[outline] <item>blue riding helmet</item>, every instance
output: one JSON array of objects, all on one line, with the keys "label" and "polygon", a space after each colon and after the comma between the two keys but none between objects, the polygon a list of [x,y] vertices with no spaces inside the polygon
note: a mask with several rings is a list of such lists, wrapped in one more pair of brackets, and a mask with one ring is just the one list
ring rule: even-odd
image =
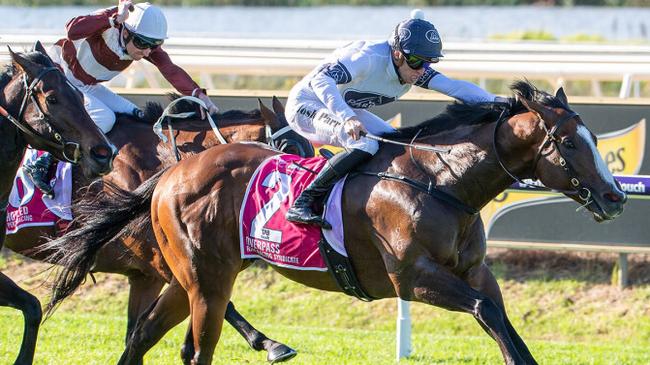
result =
[{"label": "blue riding helmet", "polygon": [[436,62],[438,58],[443,57],[442,52],[442,43],[438,32],[430,22],[422,19],[409,19],[398,24],[394,31],[391,44],[393,48],[407,55],[412,55],[427,61]]}]

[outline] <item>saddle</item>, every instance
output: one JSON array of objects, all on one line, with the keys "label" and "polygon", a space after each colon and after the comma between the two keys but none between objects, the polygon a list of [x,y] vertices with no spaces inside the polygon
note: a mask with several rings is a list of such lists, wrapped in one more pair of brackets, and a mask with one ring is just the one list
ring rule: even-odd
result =
[{"label": "saddle", "polygon": [[303,189],[307,187],[327,161],[320,157],[304,159],[294,155],[277,155],[269,158],[254,173],[248,186],[240,212],[240,250],[242,259],[261,259],[273,265],[300,270],[330,271],[343,292],[363,300],[373,300],[363,290],[357,280],[343,244],[343,231],[341,215],[341,197],[344,181],[336,184],[325,201],[324,217],[333,223],[333,230],[324,230],[314,225],[306,225],[286,224],[285,214]]}]

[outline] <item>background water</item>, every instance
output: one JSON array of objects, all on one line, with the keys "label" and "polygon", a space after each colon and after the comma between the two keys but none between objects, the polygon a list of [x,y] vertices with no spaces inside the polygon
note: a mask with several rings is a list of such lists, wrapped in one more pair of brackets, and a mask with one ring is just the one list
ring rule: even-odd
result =
[{"label": "background water", "polygon": [[[361,7],[338,6],[332,7],[293,8],[279,7],[166,7],[165,11],[168,16],[171,36],[204,36],[268,38],[355,39],[377,39],[386,37],[400,20],[407,18],[412,8],[404,6],[388,7]],[[526,30],[544,30],[559,38],[578,34],[599,35],[610,41],[650,41],[650,8],[622,8],[580,7],[566,8],[529,6],[509,7],[472,6],[468,7],[433,7],[423,8],[426,18],[434,23],[445,40],[481,40],[494,35]],[[95,7],[50,7],[32,8],[0,6],[0,12],[3,20],[0,24],[0,35],[15,33],[37,33],[62,34],[65,22],[72,17],[93,11]]]}]

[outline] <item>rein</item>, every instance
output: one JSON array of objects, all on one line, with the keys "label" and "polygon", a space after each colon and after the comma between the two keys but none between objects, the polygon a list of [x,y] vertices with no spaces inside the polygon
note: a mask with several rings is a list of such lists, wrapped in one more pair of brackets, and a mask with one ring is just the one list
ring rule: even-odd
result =
[{"label": "rein", "polygon": [[[213,131],[221,144],[226,144],[228,143],[220,131],[218,127],[207,110],[205,103],[198,98],[191,96],[184,96],[172,101],[165,109],[154,125],[153,130],[165,144],[168,140],[162,130],[162,124],[166,119],[169,133],[175,156],[177,162],[181,160],[176,143],[176,139],[172,125],[171,118],[186,119],[197,114],[194,112],[170,113],[170,108],[180,101],[185,100],[199,104],[199,106],[206,110],[207,117]],[[270,126],[266,123],[265,128],[266,141],[268,145],[281,151],[283,151],[288,142],[278,143],[279,137],[293,130],[288,125],[275,132],[272,131]]]},{"label": "rein", "polygon": [[[49,121],[49,117],[44,113],[40,105],[37,101],[34,95],[34,89],[38,82],[48,73],[53,71],[60,72],[59,68],[53,67],[49,67],[42,70],[34,80],[29,85],[27,82],[27,75],[24,74],[23,82],[25,86],[25,94],[21,103],[21,106],[17,117],[12,116],[4,107],[0,106],[0,114],[16,126],[19,130],[39,143],[45,145],[50,148],[60,151],[65,160],[77,165],[81,153],[79,144],[75,142],[68,142],[56,130]],[[54,136],[56,143],[45,137],[28,124],[24,124],[20,122],[23,119],[23,115],[30,101],[35,105],[40,114],[39,119],[47,126],[49,130]],[[73,147],[72,157],[69,157],[67,151],[69,147]]]},{"label": "rein", "polygon": [[[559,163],[565,171],[569,178],[574,190],[566,190],[550,189],[551,191],[568,195],[576,195],[588,204],[592,195],[590,190],[582,185],[572,165],[562,156],[559,144],[559,138],[556,133],[567,121],[580,115],[572,111],[561,119],[550,129],[547,128],[544,120],[541,120],[542,127],[547,135],[540,146],[536,155],[533,166],[533,172],[545,150],[552,144],[560,155]],[[405,176],[386,172],[358,172],[359,174],[376,176],[381,179],[397,181],[404,183],[435,198],[443,201],[471,215],[479,214],[479,210],[466,204],[454,196],[435,187],[430,178],[427,184]],[[500,166],[509,176],[520,184],[526,186],[539,190],[545,190],[549,188],[544,188],[524,182],[510,171],[504,164],[498,151],[497,136],[498,128],[507,120],[506,115],[506,108],[504,108],[499,116],[495,125],[493,137],[493,146],[497,160]],[[412,163],[421,171],[425,172],[413,156],[412,149],[410,149],[410,155]],[[413,142],[417,137],[417,133],[410,144],[404,144],[405,146],[414,147]]]},{"label": "rein", "polygon": [[[477,215],[480,211],[466,204],[454,196],[435,187],[431,179],[414,157],[413,154],[413,149],[418,146],[414,144],[421,131],[420,129],[408,144],[405,143],[401,145],[412,147],[409,149],[410,159],[417,169],[421,171],[429,179],[428,184],[424,183],[403,175],[388,173],[390,172],[358,172],[361,174],[375,176],[385,180],[390,180],[404,183],[431,196],[447,203],[471,215]],[[440,152],[449,153],[451,149]]]},{"label": "rein", "polygon": [[591,191],[582,185],[575,172],[575,170],[572,166],[562,155],[557,134],[558,129],[566,122],[571,119],[580,115],[572,111],[559,120],[551,129],[548,129],[544,120],[540,118],[541,125],[546,134],[544,141],[540,146],[537,153],[532,167],[533,175],[537,165],[545,150],[552,144],[558,152],[559,156],[559,163],[565,171],[569,178],[574,190],[567,190],[544,188],[531,184],[525,182],[513,174],[504,164],[498,151],[497,138],[498,127],[503,124],[507,119],[505,116],[506,109],[503,109],[495,125],[493,137],[493,147],[495,151],[496,159],[501,167],[509,176],[520,184],[538,190],[549,190],[553,192],[569,195],[576,195],[585,202],[589,202],[591,195]]},{"label": "rein", "polygon": [[177,148],[176,139],[173,133],[173,127],[170,118],[174,118],[185,119],[195,115],[195,112],[171,113],[170,111],[173,106],[179,102],[186,100],[196,103],[206,111],[207,118],[213,131],[220,143],[227,144],[226,140],[221,133],[211,116],[205,103],[197,97],[189,96],[184,96],[170,102],[156,122],[153,126],[153,130],[163,142],[167,143],[167,138],[162,131],[162,124],[166,119],[171,142],[173,147],[176,160],[180,162],[180,155]]}]

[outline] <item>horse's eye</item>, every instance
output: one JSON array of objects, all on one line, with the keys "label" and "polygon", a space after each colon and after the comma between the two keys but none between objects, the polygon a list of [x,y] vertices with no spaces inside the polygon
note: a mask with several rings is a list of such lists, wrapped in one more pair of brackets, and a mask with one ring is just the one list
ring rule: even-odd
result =
[{"label": "horse's eye", "polygon": [[575,145],[571,139],[566,139],[562,141],[563,146],[567,147],[565,148],[574,149],[575,147]]},{"label": "horse's eye", "polygon": [[50,104],[55,104],[57,103],[57,99],[56,96],[52,95],[48,95],[46,98],[47,102]]}]

